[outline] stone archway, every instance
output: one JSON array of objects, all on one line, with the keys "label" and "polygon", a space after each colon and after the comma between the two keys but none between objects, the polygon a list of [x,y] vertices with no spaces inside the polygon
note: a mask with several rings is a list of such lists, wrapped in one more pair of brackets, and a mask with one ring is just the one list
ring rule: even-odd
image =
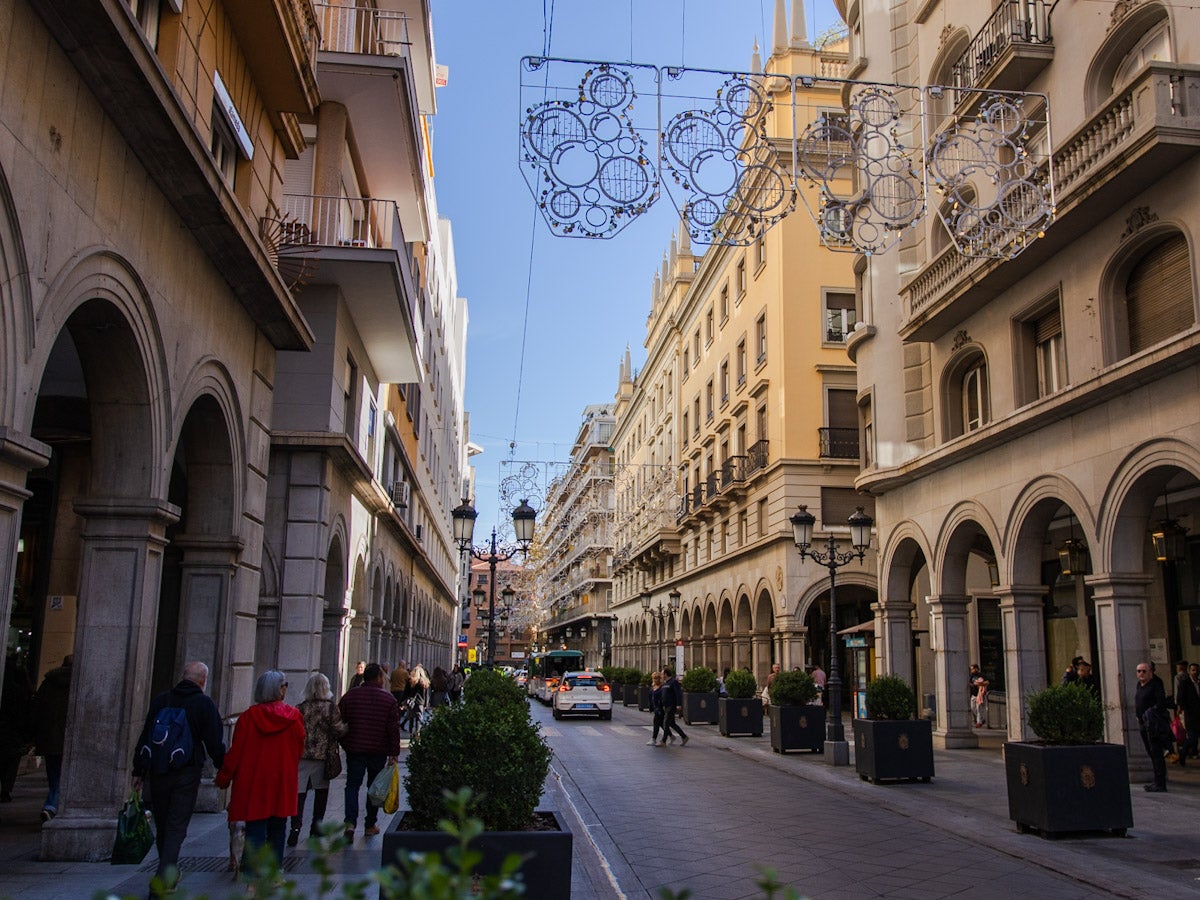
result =
[{"label": "stone archway", "polygon": [[335,532],[328,549],[323,580],[323,606],[321,640],[320,671],[328,677],[336,693],[344,692],[347,681],[341,676],[346,667],[343,663],[344,655],[344,636],[347,611],[345,607],[346,591],[346,554],[341,534]]}]

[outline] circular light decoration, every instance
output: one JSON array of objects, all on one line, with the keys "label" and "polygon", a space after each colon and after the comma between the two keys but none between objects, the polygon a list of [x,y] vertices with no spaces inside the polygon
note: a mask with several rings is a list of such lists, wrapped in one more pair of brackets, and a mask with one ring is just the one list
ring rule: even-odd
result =
[{"label": "circular light decoration", "polygon": [[666,187],[686,223],[692,240],[700,244],[749,245],[762,233],[795,209],[796,194],[791,175],[780,166],[779,157],[767,138],[766,117],[773,105],[767,91],[755,78],[742,74],[718,73],[725,76],[711,109],[686,109],[673,116],[662,132],[661,161],[678,190]]},{"label": "circular light decoration", "polygon": [[[611,238],[656,201],[659,189],[658,175],[647,155],[644,141],[633,126],[630,115],[637,96],[630,73],[607,63],[580,63],[587,68],[571,89],[558,89],[554,99],[545,99],[528,107],[521,130],[521,170],[550,229],[557,235],[590,238]],[[534,71],[550,64],[549,59],[526,57],[522,62],[524,70]],[[543,97],[551,93],[547,86],[540,87]]]}]

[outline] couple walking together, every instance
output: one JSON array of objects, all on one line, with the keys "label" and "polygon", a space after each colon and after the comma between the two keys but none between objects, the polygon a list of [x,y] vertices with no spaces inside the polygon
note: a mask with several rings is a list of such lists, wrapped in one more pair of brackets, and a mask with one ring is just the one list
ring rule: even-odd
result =
[{"label": "couple walking together", "polygon": [[[653,717],[653,726],[652,739],[647,745],[665,746],[669,742],[674,740],[674,732],[678,734],[681,740],[681,745],[686,745],[689,738],[675,721],[676,713],[682,713],[683,701],[682,688],[671,667],[666,667],[660,672],[655,672],[652,677],[651,706]],[[663,737],[661,741],[657,738],[661,727]]]}]

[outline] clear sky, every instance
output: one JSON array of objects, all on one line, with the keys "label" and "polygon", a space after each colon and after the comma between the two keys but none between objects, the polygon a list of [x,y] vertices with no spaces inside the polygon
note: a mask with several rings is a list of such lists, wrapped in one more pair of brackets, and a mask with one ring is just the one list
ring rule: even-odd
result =
[{"label": "clear sky", "polygon": [[[653,279],[679,220],[665,193],[651,210],[609,241],[555,237],[538,213],[518,166],[522,109],[519,62],[526,55],[747,71],[756,38],[765,59],[770,51],[775,0],[621,0],[432,0],[436,59],[449,68],[449,82],[437,92],[438,111],[432,122],[436,190],[440,215],[452,220],[460,294],[469,302],[466,407],[471,417],[471,438],[486,450],[476,458],[477,544],[511,511],[496,509],[502,460],[566,461],[586,404],[613,402],[620,359],[629,344],[636,372],[645,356],[643,342]],[[805,0],[809,39],[841,22],[828,0]]]}]

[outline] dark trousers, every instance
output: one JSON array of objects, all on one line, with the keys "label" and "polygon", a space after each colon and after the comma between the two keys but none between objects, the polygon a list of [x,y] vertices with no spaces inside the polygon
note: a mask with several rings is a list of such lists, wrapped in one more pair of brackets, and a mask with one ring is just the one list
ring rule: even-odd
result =
[{"label": "dark trousers", "polygon": [[63,758],[63,754],[45,754],[44,759],[48,785],[48,792],[47,797],[43,805],[43,809],[48,810],[52,813],[56,813],[59,804],[61,777]]},{"label": "dark trousers", "polygon": [[[314,789],[313,817],[310,829],[310,836],[316,836],[323,821],[326,811],[329,792],[328,788]],[[303,824],[303,814],[307,792],[298,793],[297,812],[290,822],[292,830],[299,832]]]},{"label": "dark trousers", "polygon": [[[659,709],[653,711],[653,722],[652,739],[657,740],[659,735],[660,729],[663,729],[665,715],[664,710]],[[665,737],[665,730],[664,732],[664,739]]]},{"label": "dark trousers", "polygon": [[[368,787],[385,765],[387,758],[385,754],[376,754],[356,753],[347,751],[347,781],[345,789],[345,808],[344,821],[348,827],[355,827],[357,823],[359,804],[359,792],[365,776]],[[379,808],[368,798],[366,802],[365,827],[371,827],[376,824]]]},{"label": "dark trousers", "polygon": [[664,710],[664,724],[663,728],[664,740],[671,735],[672,730],[678,733],[681,738],[687,737],[679,725],[675,723],[676,708],[672,706],[667,706]]},{"label": "dark trousers", "polygon": [[1166,787],[1166,766],[1165,757],[1168,747],[1151,738],[1146,730],[1140,731],[1144,746],[1151,760],[1155,785],[1164,788]]},{"label": "dark trousers", "polygon": [[278,864],[281,868],[284,857],[285,834],[287,819],[283,817],[270,817],[265,819],[246,821],[243,863],[243,870],[253,872],[252,862],[259,848],[265,845],[270,847]]},{"label": "dark trousers", "polygon": [[161,775],[150,775],[150,807],[155,825],[155,842],[159,857],[156,875],[160,877],[164,876],[168,868],[177,867],[181,849],[195,805],[201,778],[201,766],[189,766]]}]

